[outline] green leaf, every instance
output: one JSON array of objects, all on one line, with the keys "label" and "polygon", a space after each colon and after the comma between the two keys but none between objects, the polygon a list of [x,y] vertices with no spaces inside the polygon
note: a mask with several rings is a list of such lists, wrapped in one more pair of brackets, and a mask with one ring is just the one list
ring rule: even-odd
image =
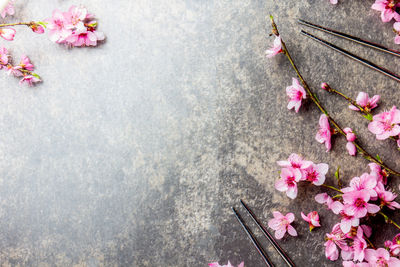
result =
[{"label": "green leaf", "polygon": [[41,79],[41,78],[38,74],[34,73],[32,73],[32,76],[37,77],[35,78]]},{"label": "green leaf", "polygon": [[362,116],[365,118],[370,121],[374,120],[373,119],[372,114],[370,113],[367,114]]},{"label": "green leaf", "polygon": [[377,153],[376,158],[380,163],[382,163],[382,160],[378,154]]},{"label": "green leaf", "polygon": [[343,188],[342,187],[342,183],[340,177],[340,172],[339,174],[340,168],[340,167],[339,165],[335,173],[336,174],[334,174],[337,180],[339,189]]},{"label": "green leaf", "polygon": [[36,23],[39,24],[43,26],[44,28],[48,28],[47,27],[46,25],[49,23],[47,22],[40,21]]}]

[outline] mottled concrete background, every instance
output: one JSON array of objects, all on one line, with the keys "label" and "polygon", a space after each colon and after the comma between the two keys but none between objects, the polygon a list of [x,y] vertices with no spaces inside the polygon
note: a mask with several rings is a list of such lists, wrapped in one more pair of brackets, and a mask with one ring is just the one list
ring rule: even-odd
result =
[{"label": "mottled concrete background", "polygon": [[[243,259],[248,267],[264,265],[232,215],[230,207],[243,197],[265,223],[274,209],[295,212],[298,238],[285,238],[280,242],[299,266],[332,266],[324,257],[323,236],[333,225],[332,215],[312,199],[321,189],[301,185],[296,202],[273,189],[279,167],[274,163],[295,151],[316,162],[328,162],[331,167],[327,180],[332,184],[334,169],[340,164],[345,181],[367,170],[367,162],[360,157],[354,158],[345,154],[345,140],[339,138],[334,141],[334,151],[325,154],[325,148],[314,140],[320,114],[313,105],[307,105],[297,114],[287,110],[286,88],[295,74],[283,56],[266,61],[263,53],[272,41],[266,15],[274,14],[282,35],[309,84],[316,89],[324,81],[354,97],[360,89],[383,96],[380,111],[400,102],[399,84],[301,36],[295,20],[303,18],[396,48],[390,24],[383,24],[378,14],[370,9],[373,0],[339,0],[340,4],[334,7],[326,0],[276,1],[237,0],[169,1],[156,0],[82,1],[19,0],[16,5],[17,15],[9,21],[40,19],[49,16],[56,6],[65,10],[72,4],[84,3],[99,19],[99,30],[106,32],[107,41],[97,48],[68,49],[50,42],[47,37],[34,34],[20,27],[15,42],[0,41],[17,57],[28,54],[45,82],[32,89],[18,86],[18,81],[1,70],[0,124],[0,263],[4,266],[203,266],[212,261],[239,263]],[[355,129],[368,150],[376,152],[392,166],[399,168],[400,153],[390,141],[375,142],[372,134],[367,131],[365,120],[348,109],[343,101],[320,91],[319,97],[341,124]],[[399,73],[398,59],[319,33],[323,37]],[[310,234],[299,213],[313,210],[320,211],[323,227]],[[392,226],[378,227],[382,234],[371,239],[382,246],[384,238],[393,236],[395,232]],[[274,262],[279,263],[279,257],[264,241]],[[400,222],[400,213],[392,216]]]}]

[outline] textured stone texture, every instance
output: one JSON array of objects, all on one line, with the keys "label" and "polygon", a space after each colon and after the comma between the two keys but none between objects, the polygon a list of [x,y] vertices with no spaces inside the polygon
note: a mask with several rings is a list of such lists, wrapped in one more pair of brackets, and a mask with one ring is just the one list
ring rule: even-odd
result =
[{"label": "textured stone texture", "polygon": [[[300,35],[296,19],[303,18],[393,47],[391,25],[381,23],[379,14],[370,10],[371,1],[341,1],[338,6],[331,6],[328,0],[275,1],[225,0],[185,1],[139,0],[101,1],[89,0],[83,2],[99,19],[99,29],[107,34],[107,41],[97,48],[69,49],[50,43],[46,36],[32,34],[29,29],[20,28],[15,42],[10,43],[0,40],[1,45],[9,47],[15,57],[25,54],[30,56],[45,82],[32,89],[18,86],[18,81],[1,72],[0,126],[0,263],[4,266],[203,266],[212,261],[239,263],[243,259],[247,266],[263,266],[259,257],[231,213],[230,206],[237,206],[240,198],[244,198],[265,223],[274,209],[295,212],[299,238],[285,238],[280,242],[299,266],[334,266],[324,258],[323,245],[324,233],[331,229],[334,217],[312,199],[321,189],[301,185],[297,201],[292,201],[274,189],[278,168],[274,162],[294,152],[302,154],[312,161],[330,163],[328,183],[333,183],[334,169],[340,164],[345,181],[367,170],[367,162],[360,157],[355,158],[345,155],[345,139],[336,138],[332,153],[325,153],[324,147],[314,140],[320,114],[312,104],[307,105],[297,114],[286,109],[287,101],[285,90],[295,75],[283,55],[267,61],[263,53],[272,41],[267,15],[274,14],[282,35],[306,80],[316,89],[323,80],[353,97],[360,90],[383,95],[380,111],[400,102],[399,84],[340,55]],[[378,154],[390,165],[399,168],[399,153],[391,141],[371,142],[374,138],[366,129],[366,121],[348,109],[343,101],[320,91],[319,98],[343,126],[353,127],[368,150]],[[55,7],[67,9],[74,1],[17,1],[17,14],[11,21],[38,19],[49,16]],[[398,59],[321,33],[316,34],[398,72]],[[323,227],[310,234],[300,216],[300,211],[320,211]],[[380,236],[371,239],[381,246],[384,238],[394,236],[395,228],[383,226]],[[267,242],[263,242],[274,261],[283,264]],[[392,215],[400,222],[400,214]]]}]

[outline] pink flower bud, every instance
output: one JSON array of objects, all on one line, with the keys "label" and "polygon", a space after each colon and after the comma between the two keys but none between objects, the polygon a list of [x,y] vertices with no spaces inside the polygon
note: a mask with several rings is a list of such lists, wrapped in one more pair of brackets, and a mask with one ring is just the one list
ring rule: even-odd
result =
[{"label": "pink flower bud", "polygon": [[30,26],[30,27],[32,30],[34,32],[39,34],[43,34],[45,31],[43,26],[35,23],[32,23]]},{"label": "pink flower bud", "polygon": [[354,134],[352,129],[347,127],[348,128],[346,128],[342,130],[346,133],[346,137],[347,141],[351,142],[355,141],[356,137],[356,135]]},{"label": "pink flower bud", "polygon": [[321,84],[321,87],[323,90],[330,91],[330,86],[325,82]]},{"label": "pink flower bud", "polygon": [[357,151],[356,146],[351,142],[349,142],[346,144],[346,148],[348,152],[351,156],[355,156]]}]

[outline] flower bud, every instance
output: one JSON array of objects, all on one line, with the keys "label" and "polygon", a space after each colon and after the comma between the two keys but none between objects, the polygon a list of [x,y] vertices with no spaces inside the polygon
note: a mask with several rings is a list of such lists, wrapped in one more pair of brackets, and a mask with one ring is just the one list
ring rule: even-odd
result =
[{"label": "flower bud", "polygon": [[329,93],[331,89],[329,85],[325,82],[321,84],[321,87],[322,89],[328,91]]}]

